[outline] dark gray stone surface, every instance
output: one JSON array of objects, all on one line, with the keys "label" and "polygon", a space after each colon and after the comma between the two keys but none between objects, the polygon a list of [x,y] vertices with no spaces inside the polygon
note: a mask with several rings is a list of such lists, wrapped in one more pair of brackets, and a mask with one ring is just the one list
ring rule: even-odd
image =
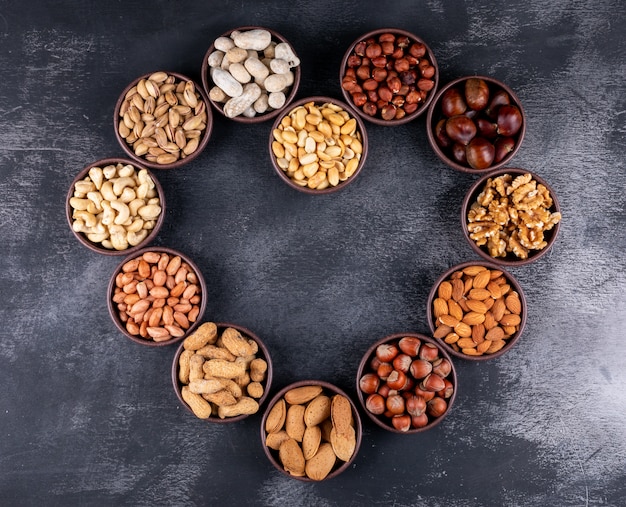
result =
[{"label": "dark gray stone surface", "polygon": [[[532,2],[281,2],[161,2],[44,2],[0,2],[0,292],[0,504],[5,505],[312,505],[545,506],[625,505],[626,493],[626,307],[624,159],[626,123],[625,6],[620,0]],[[119,260],[91,253],[73,238],[64,217],[64,198],[74,174],[94,160],[122,154],[112,129],[113,107],[119,93],[135,76],[161,69],[183,72],[199,82],[202,57],[214,38],[229,29],[251,23],[271,27],[290,39],[303,61],[300,97],[322,94],[340,98],[338,67],[344,50],[361,33],[384,26],[408,29],[429,43],[438,58],[442,83],[466,74],[486,74],[506,82],[519,96],[529,117],[526,139],[513,164],[543,176],[557,191],[564,217],[558,241],[549,255],[534,264],[510,270],[520,281],[529,300],[528,328],[515,348],[502,358],[479,364],[457,361],[459,392],[453,412],[431,432],[412,436],[392,436],[365,420],[363,444],[352,469],[323,484],[306,484],[283,477],[266,461],[259,437],[260,414],[236,425],[209,425],[192,417],[179,403],[170,384],[169,371],[175,347],[152,349],[130,342],[115,329],[106,311],[106,282]],[[158,173],[168,201],[167,218],[155,244],[180,249],[198,262],[208,282],[207,320],[232,321],[254,330],[269,345],[275,365],[273,392],[293,381],[312,377],[333,382],[354,396],[358,359],[372,342],[395,331],[427,332],[425,301],[434,279],[449,266],[475,257],[463,239],[459,219],[460,200],[474,178],[444,167],[427,144],[424,118],[395,129],[369,125],[370,154],[361,177],[336,195],[307,197],[286,187],[273,172],[266,150],[270,124],[246,126],[217,117],[211,142],[201,157],[180,170]]]}]

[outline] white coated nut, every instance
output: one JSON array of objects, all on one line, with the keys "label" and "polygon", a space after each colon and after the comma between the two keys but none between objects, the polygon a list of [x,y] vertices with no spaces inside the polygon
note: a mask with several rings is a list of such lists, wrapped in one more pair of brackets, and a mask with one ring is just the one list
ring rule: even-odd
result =
[{"label": "white coated nut", "polygon": [[277,44],[275,41],[273,41],[263,50],[263,54],[264,58],[268,58],[271,59],[275,57],[275,48]]},{"label": "white coated nut", "polygon": [[249,83],[244,86],[244,92],[239,96],[228,100],[224,106],[224,113],[226,117],[231,118],[238,116],[251,106],[261,95],[261,89],[256,83]]},{"label": "white coated nut", "polygon": [[256,112],[253,106],[254,105],[250,105],[241,115],[250,118],[255,117],[257,113]]},{"label": "white coated nut", "polygon": [[274,74],[283,74],[289,71],[290,69],[289,63],[285,60],[276,58],[271,60],[270,64],[270,68]]},{"label": "white coated nut", "polygon": [[275,58],[280,59],[287,61],[291,68],[298,66],[301,62],[289,44],[283,42],[276,45],[275,50]]},{"label": "white coated nut", "polygon": [[214,46],[216,49],[221,51],[225,53],[227,51],[232,48],[235,44],[233,40],[228,37],[223,36],[216,38],[214,42]]},{"label": "white coated nut", "polygon": [[243,64],[238,62],[231,64],[228,70],[235,79],[239,82],[243,84],[247,83],[251,80],[251,76],[249,72],[248,72]]},{"label": "white coated nut", "polygon": [[268,95],[266,93],[262,93],[258,99],[254,102],[253,107],[256,112],[256,113],[261,114],[265,113],[268,109],[269,105],[268,99]]},{"label": "white coated nut", "polygon": [[265,49],[271,42],[271,34],[269,31],[262,29],[253,29],[250,30],[239,32],[231,36],[236,46],[240,48],[261,51]]},{"label": "white coated nut", "polygon": [[284,92],[274,92],[269,94],[268,99],[268,105],[274,109],[279,109],[285,105],[286,99]]},{"label": "white coated nut", "polygon": [[212,67],[220,67],[225,54],[223,51],[217,50],[212,52],[209,56],[207,60],[209,66]]},{"label": "white coated nut", "polygon": [[243,87],[229,72],[219,68],[211,69],[211,76],[216,86],[218,86],[224,93],[230,97],[238,97],[243,94]]},{"label": "white coated nut", "polygon": [[242,62],[248,57],[248,53],[244,48],[235,47],[226,52],[225,56],[231,64],[234,63]]},{"label": "white coated nut", "polygon": [[209,98],[214,101],[217,102],[225,102],[228,98],[228,97],[224,92],[222,89],[217,86],[213,86],[209,92]]},{"label": "white coated nut", "polygon": [[270,93],[283,91],[287,86],[288,78],[283,74],[271,74],[266,78],[264,82],[264,86],[265,90]]},{"label": "white coated nut", "polygon": [[266,65],[261,62],[258,58],[248,58],[244,63],[246,70],[257,80],[263,80],[269,75],[270,71]]}]

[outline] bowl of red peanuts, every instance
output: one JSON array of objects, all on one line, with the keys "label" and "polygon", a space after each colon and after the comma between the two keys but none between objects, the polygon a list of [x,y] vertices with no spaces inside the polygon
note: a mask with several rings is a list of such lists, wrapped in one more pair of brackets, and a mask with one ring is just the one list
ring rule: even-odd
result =
[{"label": "bowl of red peanuts", "polygon": [[344,55],[340,69],[340,77],[341,89],[346,102],[353,106],[361,117],[373,123],[381,125],[398,125],[412,121],[426,111],[432,100],[437,89],[439,78],[438,66],[432,50],[422,39],[407,31],[395,28],[384,28],[365,33],[352,43]]}]

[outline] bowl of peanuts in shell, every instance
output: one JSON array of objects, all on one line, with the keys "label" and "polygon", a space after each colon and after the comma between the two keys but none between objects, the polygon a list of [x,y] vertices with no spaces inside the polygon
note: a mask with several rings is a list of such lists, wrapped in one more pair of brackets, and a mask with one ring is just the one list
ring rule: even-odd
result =
[{"label": "bowl of peanuts in shell", "polygon": [[345,101],[355,108],[358,114],[366,120],[379,125],[390,126],[405,124],[417,118],[427,110],[435,95],[439,80],[439,71],[436,59],[431,49],[422,39],[407,31],[396,28],[382,28],[364,34],[353,42],[343,56],[340,68],[340,77],[341,90]]},{"label": "bowl of peanuts in shell", "polygon": [[368,151],[368,137],[363,121],[348,104],[339,100],[323,96],[314,96],[297,100],[280,116],[275,119],[269,137],[269,151],[272,164],[280,179],[293,189],[313,195],[333,193],[344,188],[356,179],[365,164]]},{"label": "bowl of peanuts in shell", "polygon": [[461,209],[461,220],[464,235],[473,251],[486,260],[505,266],[517,266],[529,264],[545,256],[553,246],[559,233],[561,217],[560,205],[552,188],[544,179],[529,171],[519,168],[502,168],[484,175],[473,184],[465,195]]},{"label": "bowl of peanuts in shell", "polygon": [[120,158],[107,158],[93,162],[82,169],[74,178],[69,188],[66,200],[66,217],[71,230],[80,243],[95,252],[107,255],[128,255],[144,247],[154,240],[162,226],[165,214],[165,199],[162,187],[155,175],[148,169],[130,159]]},{"label": "bowl of peanuts in shell", "polygon": [[288,477],[307,482],[328,480],[338,476],[352,465],[360,448],[362,435],[362,423],[356,406],[345,392],[333,384],[319,380],[301,380],[286,386],[276,393],[267,405],[262,418],[260,432],[264,452],[273,466]]},{"label": "bowl of peanuts in shell", "polygon": [[107,302],[109,313],[116,327],[127,337],[138,344],[150,346],[166,346],[183,340],[198,327],[206,307],[206,283],[199,268],[188,256],[172,248],[154,246],[142,249],[125,258],[114,270],[108,285]]},{"label": "bowl of peanuts in shell", "polygon": [[219,114],[236,122],[245,123],[260,123],[274,118],[294,100],[299,87],[301,76],[300,60],[294,49],[284,36],[272,29],[259,26],[243,26],[228,31],[217,37],[206,52],[203,62],[201,74],[203,86],[211,104]]},{"label": "bowl of peanuts in shell", "polygon": [[173,360],[171,374],[174,390],[181,404],[198,418],[209,422],[222,423],[236,422],[258,412],[268,396],[271,385],[273,369],[269,351],[261,339],[250,330],[237,324],[225,323],[204,322],[180,344]]},{"label": "bowl of peanuts in shell", "polygon": [[427,320],[433,336],[444,349],[452,355],[463,359],[479,361],[497,358],[509,351],[521,337],[527,321],[527,307],[525,295],[517,279],[496,263],[480,260],[461,263],[446,270],[436,281],[430,291],[427,301]]},{"label": "bowl of peanuts in shell", "polygon": [[183,74],[167,71],[157,71],[137,78],[126,87],[118,98],[114,111],[114,129],[117,140],[128,157],[137,162],[153,169],[172,169],[180,167],[198,157],[206,147],[211,135],[213,124],[213,115],[209,100],[202,87]]},{"label": "bowl of peanuts in shell", "polygon": [[390,432],[401,434],[413,434],[426,431],[441,423],[453,406],[457,392],[457,380],[456,371],[452,359],[440,341],[422,334],[409,332],[392,334],[373,343],[362,357],[357,373],[357,390],[358,398],[366,414],[376,425]]}]

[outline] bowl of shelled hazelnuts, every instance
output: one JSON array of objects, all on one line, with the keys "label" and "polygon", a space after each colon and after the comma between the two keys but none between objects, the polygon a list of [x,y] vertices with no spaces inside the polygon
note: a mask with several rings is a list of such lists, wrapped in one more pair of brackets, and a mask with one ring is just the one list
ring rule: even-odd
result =
[{"label": "bowl of shelled hazelnuts", "polygon": [[361,360],[357,375],[357,394],[365,412],[374,423],[389,431],[397,433],[418,433],[429,429],[440,423],[449,412],[455,400],[457,389],[456,371],[450,356],[437,340],[418,333],[401,333],[388,336],[371,345]]},{"label": "bowl of shelled hazelnuts", "polygon": [[427,134],[430,145],[440,159],[449,166],[459,171],[470,173],[478,173],[496,169],[508,163],[518,151],[524,138],[526,126],[525,114],[519,99],[512,89],[505,84],[491,77],[479,76],[466,76],[454,80],[441,88],[430,105],[427,116]]},{"label": "bowl of shelled hazelnuts", "polygon": [[436,92],[439,78],[438,66],[432,51],[424,41],[412,33],[396,28],[384,28],[365,33],[352,43],[344,55],[340,69],[340,77],[341,89],[346,102],[353,106],[362,118],[379,125],[399,125],[412,121],[426,111]]}]

